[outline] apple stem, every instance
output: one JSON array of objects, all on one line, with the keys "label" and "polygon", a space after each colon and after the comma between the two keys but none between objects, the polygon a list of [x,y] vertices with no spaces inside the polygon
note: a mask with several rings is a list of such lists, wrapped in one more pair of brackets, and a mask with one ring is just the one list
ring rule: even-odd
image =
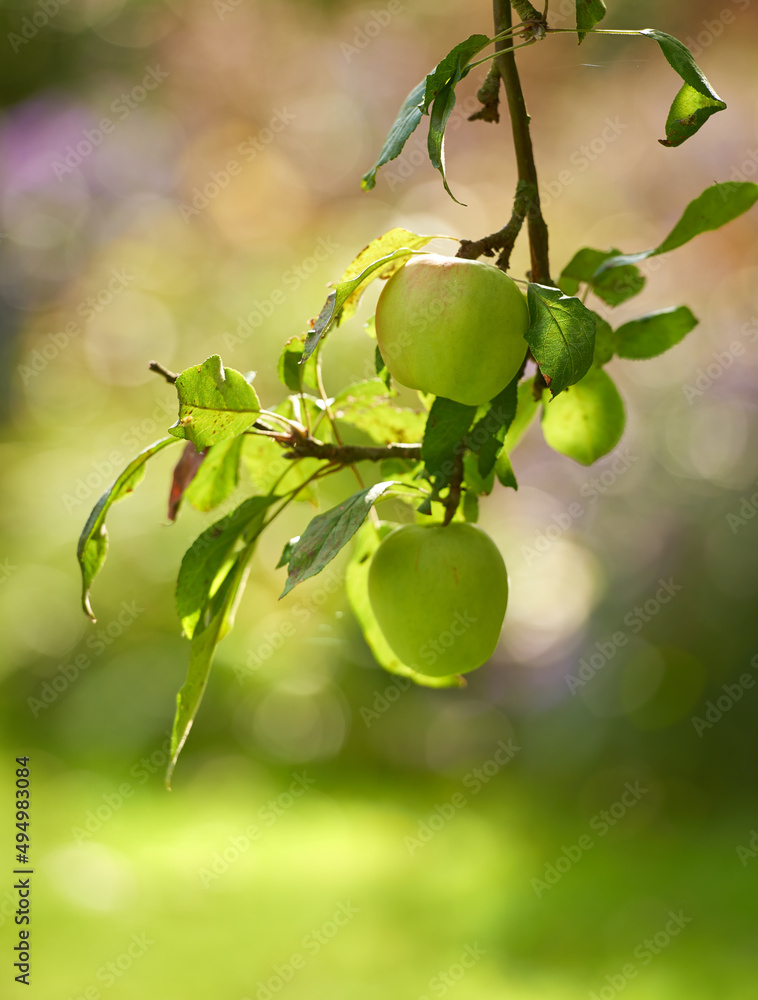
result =
[{"label": "apple stem", "polygon": [[463,465],[465,450],[465,446],[461,445],[456,453],[454,461],[454,469],[450,477],[448,494],[442,502],[445,509],[445,514],[443,524],[445,526],[449,524],[452,520],[460,503],[462,486],[464,474],[464,465]]}]

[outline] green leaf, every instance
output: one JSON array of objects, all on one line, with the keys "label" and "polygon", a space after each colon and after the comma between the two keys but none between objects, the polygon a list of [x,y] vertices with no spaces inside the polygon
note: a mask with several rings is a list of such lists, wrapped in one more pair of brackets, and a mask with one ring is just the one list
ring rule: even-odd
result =
[{"label": "green leaf", "polygon": [[507,433],[516,415],[518,400],[519,374],[491,401],[488,412],[474,424],[466,439],[467,447],[479,454],[478,469],[481,476],[488,477],[494,468],[497,456],[502,447]]},{"label": "green leaf", "polygon": [[467,65],[472,58],[490,44],[490,38],[483,34],[474,34],[455,46],[438,64],[432,72],[425,78],[425,93],[422,110],[427,113],[438,93],[448,84],[452,82],[453,86],[469,73],[469,69]]},{"label": "green leaf", "polygon": [[[401,249],[418,250],[430,242],[435,236],[419,235],[402,228],[397,227],[388,231],[367,245],[348,266],[340,278],[336,285],[344,284],[365,273],[369,266]],[[405,259],[401,257],[392,261],[380,271],[370,273],[347,297],[342,305],[340,313],[335,321],[338,326],[354,315],[366,287],[376,278],[387,279],[405,264]]]},{"label": "green leaf", "polygon": [[388,400],[386,384],[377,378],[350,386],[337,396],[332,405],[333,413],[338,420],[367,435],[378,444],[398,443],[410,444],[419,442],[423,436],[426,419],[425,414],[408,408],[395,406]]},{"label": "green leaf", "polygon": [[449,84],[453,87],[470,71],[466,66],[473,56],[491,43],[486,35],[479,34],[472,36],[455,46],[411,93],[407,96],[385,141],[378,160],[362,179],[361,186],[363,190],[370,190],[375,187],[377,170],[401,153],[405,144],[415,130],[424,114],[428,114],[430,107],[438,94]]},{"label": "green leaf", "polygon": [[401,261],[417,252],[404,247],[372,262],[357,276],[347,281],[338,283],[329,294],[320,314],[306,338],[303,361],[307,361],[314,351],[319,342],[333,326],[339,323],[344,305],[353,293],[359,288],[363,289],[370,282],[365,279],[373,280],[381,275],[387,267],[397,261]]},{"label": "green leaf", "polygon": [[702,95],[688,84],[685,83],[676,96],[670,108],[665,127],[666,139],[659,140],[660,144],[667,147],[675,147],[679,146],[698,131],[712,115],[727,108],[725,103]]},{"label": "green leaf", "polygon": [[284,589],[280,597],[284,597],[298,584],[322,571],[352,537],[364,521],[371,508],[395,482],[385,481],[357,492],[337,506],[313,518],[293,548],[290,556],[288,576]]},{"label": "green leaf", "polygon": [[493,459],[492,464],[487,473],[482,474],[477,455],[471,452],[466,452],[463,462],[464,470],[463,482],[467,491],[467,495],[489,495],[493,489],[495,477],[495,460]]},{"label": "green leaf", "polygon": [[600,367],[610,361],[616,352],[618,344],[618,338],[616,333],[605,319],[595,312],[596,325],[595,344],[593,359],[593,366]]},{"label": "green leaf", "polygon": [[751,182],[725,182],[712,185],[697,198],[688,204],[682,216],[667,237],[655,248],[637,253],[617,256],[607,259],[598,270],[598,275],[611,268],[637,263],[645,259],[669,252],[685,244],[701,233],[718,229],[747,211],[758,201],[758,184]]},{"label": "green leaf", "polygon": [[315,363],[303,365],[303,356],[305,348],[305,336],[301,335],[289,339],[286,343],[277,365],[277,371],[280,381],[292,392],[300,394],[307,387],[315,390],[317,386]]},{"label": "green leaf", "polygon": [[614,332],[617,343],[616,351],[619,357],[630,359],[647,359],[661,354],[679,342],[697,325],[698,321],[689,308],[683,306],[649,313],[624,324]]},{"label": "green leaf", "polygon": [[392,380],[391,375],[382,356],[378,343],[375,348],[375,368],[376,374],[382,381],[388,392],[392,392]]},{"label": "green leaf", "polygon": [[166,775],[166,786],[170,787],[171,778],[179,755],[186,741],[204,693],[216,647],[232,626],[235,612],[243,590],[249,565],[255,546],[254,540],[238,553],[218,589],[211,599],[207,611],[208,621],[194,631],[186,680],[177,696],[177,704],[171,738],[170,758]]},{"label": "green leaf", "polygon": [[593,367],[582,381],[573,386],[566,392],[543,405],[542,428],[546,442],[552,448],[584,465],[590,465],[615,447],[622,435],[625,423],[625,415],[623,403],[613,382],[604,370]]},{"label": "green leaf", "polygon": [[180,406],[178,421],[168,430],[174,437],[191,440],[198,451],[242,433],[253,423],[260,411],[260,404],[255,390],[242,374],[233,369],[225,369],[219,355],[213,355],[201,365],[187,369],[178,376],[176,383]]},{"label": "green leaf", "polygon": [[605,3],[601,0],[576,0],[576,17],[578,33],[578,40],[580,44],[586,36],[587,32],[594,28],[603,18],[607,12]]},{"label": "green leaf", "polygon": [[638,294],[644,287],[646,279],[634,265],[615,267],[596,275],[597,271],[604,262],[618,256],[622,252],[616,249],[602,251],[591,248],[581,248],[562,271],[557,284],[566,295],[575,295],[581,282],[590,285],[595,294],[611,306],[617,306]]},{"label": "green leaf", "polygon": [[429,476],[438,492],[448,484],[455,467],[456,458],[477,411],[476,406],[469,406],[441,397],[436,397],[427,418],[421,453]]},{"label": "green leaf", "polygon": [[447,125],[456,102],[455,84],[451,82],[441,88],[433,102],[431,109],[428,139],[428,152],[432,166],[440,172],[445,190],[452,199],[458,204],[463,205],[452,193],[449,187],[445,172],[444,138]]},{"label": "green leaf", "polygon": [[528,287],[528,303],[531,321],[525,337],[543,376],[553,396],[559,395],[567,386],[577,383],[591,367],[594,348],[595,319],[593,314],[578,298],[565,296],[559,289],[530,283]]},{"label": "green leaf", "polygon": [[165,447],[176,442],[175,438],[169,437],[160,440],[146,448],[133,459],[110,487],[102,495],[91,512],[78,541],[77,554],[82,576],[82,603],[85,613],[96,622],[90,603],[90,591],[93,580],[104,564],[108,548],[108,537],[105,521],[106,515],[112,504],[133,492],[144,476],[146,462]]},{"label": "green leaf", "polygon": [[378,159],[374,165],[362,178],[361,186],[364,191],[374,189],[376,182],[376,175],[379,168],[388,162],[400,155],[405,144],[417,127],[423,116],[422,108],[426,89],[426,81],[423,81],[412,90],[403,103],[395,121],[386,138]]},{"label": "green leaf", "polygon": [[514,472],[508,454],[503,449],[498,456],[495,467],[495,471],[497,478],[501,485],[518,491],[518,486]]},{"label": "green leaf", "polygon": [[377,529],[373,524],[365,523],[356,536],[356,543],[347,568],[345,582],[346,594],[352,610],[362,630],[365,640],[377,662],[387,671],[413,680],[417,684],[435,688],[457,686],[465,686],[465,681],[458,675],[436,678],[419,674],[399,660],[387,643],[373,613],[368,594],[368,577],[370,561],[380,542],[396,525],[383,524]]},{"label": "green leaf", "polygon": [[287,565],[292,555],[293,550],[296,544],[299,540],[300,536],[295,536],[286,542],[279,560],[275,568],[278,569]]},{"label": "green leaf", "polygon": [[176,592],[176,607],[181,620],[183,633],[190,639],[194,637],[203,613],[210,605],[210,598],[232,568],[233,550],[240,540],[248,541],[257,536],[267,509],[280,497],[272,496],[257,496],[248,499],[232,512],[212,525],[199,536],[186,552],[183,558],[178,576]]},{"label": "green leaf", "polygon": [[537,411],[538,401],[534,395],[534,379],[532,378],[520,383],[518,387],[516,415],[508,430],[503,443],[503,450],[500,454],[510,454],[519,442],[531,423]]},{"label": "green leaf", "polygon": [[726,104],[718,96],[696,63],[689,49],[680,41],[674,37],[656,29],[642,29],[639,33],[656,41],[668,62],[685,83],[677,94],[671,107],[666,125],[667,138],[660,141],[662,145],[671,147],[679,145],[696,132],[711,115],[726,108]]},{"label": "green leaf", "polygon": [[203,461],[184,495],[187,501],[200,511],[210,511],[219,505],[233,493],[238,484],[239,464],[244,438],[240,436],[223,441],[209,448]]}]

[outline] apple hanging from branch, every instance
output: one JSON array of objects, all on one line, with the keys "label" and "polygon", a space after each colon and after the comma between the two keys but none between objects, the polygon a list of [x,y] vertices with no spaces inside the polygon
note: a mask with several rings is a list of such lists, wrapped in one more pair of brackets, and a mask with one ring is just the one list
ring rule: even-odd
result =
[{"label": "apple hanging from branch", "polygon": [[468,405],[481,405],[494,398],[511,381],[522,365],[527,349],[524,335],[529,325],[529,313],[524,296],[514,281],[496,266],[479,261],[426,254],[415,256],[389,279],[378,300],[375,325],[379,349],[391,375],[402,385]]}]

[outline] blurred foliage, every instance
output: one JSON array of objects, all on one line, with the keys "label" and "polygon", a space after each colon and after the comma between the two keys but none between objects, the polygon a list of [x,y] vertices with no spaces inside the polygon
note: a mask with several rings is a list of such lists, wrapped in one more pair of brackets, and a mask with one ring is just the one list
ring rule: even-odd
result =
[{"label": "blurred foliage", "polygon": [[[343,557],[280,603],[284,571],[273,571],[286,539],[301,533],[316,508],[298,503],[259,549],[236,629],[220,646],[218,664],[170,795],[163,790],[164,746],[188,652],[173,605],[174,580],[184,548],[216,517],[187,508],[170,528],[165,515],[173,454],[158,456],[139,491],[110,513],[111,554],[96,594],[99,622],[90,626],[80,611],[74,544],[92,504],[134,453],[161,437],[176,415],[172,389],[146,370],[152,357],[176,371],[217,352],[234,368],[258,370],[256,385],[267,406],[284,398],[275,365],[285,339],[301,334],[356,251],[392,226],[478,239],[508,216],[515,177],[506,136],[480,122],[451,127],[447,167],[467,211],[449,202],[432,168],[394,160],[369,196],[358,185],[407,90],[461,37],[488,29],[488,6],[406,3],[375,36],[365,33],[379,6],[247,0],[222,13],[211,4],[89,2],[64,6],[16,55],[6,38],[40,3],[3,3],[0,142],[0,292],[4,385],[2,540],[0,544],[4,776],[9,789],[13,755],[30,753],[33,773],[34,1000],[81,996],[89,986],[110,997],[251,998],[299,952],[305,960],[277,996],[441,996],[445,970],[458,999],[568,1000],[602,992],[630,961],[640,967],[623,991],[628,999],[752,997],[755,972],[750,856],[736,853],[754,830],[755,689],[747,688],[699,735],[692,721],[750,671],[756,652],[756,395],[755,221],[749,216],[669,258],[647,262],[645,292],[617,320],[686,301],[701,325],[664,358],[609,364],[624,397],[630,424],[615,454],[587,470],[549,452],[532,426],[512,456],[520,491],[501,491],[482,503],[482,523],[504,550],[512,597],[500,649],[463,691],[410,690],[375,666],[345,603]],[[670,70],[646,41],[558,38],[522,57],[556,274],[582,245],[633,250],[656,245],[691,199],[713,180],[755,179],[754,7],[733,3],[733,22],[707,4],[609,3],[608,27],[655,26],[701,46],[699,61],[730,107],[684,148],[666,151],[655,142],[670,99]],[[357,315],[331,336],[324,371],[330,393],[374,370],[374,343],[361,328],[371,314],[371,294]],[[634,950],[680,910],[693,919],[647,966]],[[589,823],[619,800],[628,782],[648,790],[604,835]],[[595,842],[548,891],[532,888],[584,835]],[[315,952],[303,940],[350,901],[359,911]],[[107,116],[115,125],[70,170],[54,167]],[[110,983],[101,971],[143,933],[153,942]],[[322,510],[356,488],[348,472],[319,490]],[[508,739],[521,749],[505,766],[487,764]],[[475,944],[485,951],[459,981],[457,962]],[[169,74],[154,90],[138,91],[150,66]],[[316,783],[294,798],[289,787],[303,772]],[[512,270],[523,275],[529,258],[519,245]],[[609,118],[619,125],[614,141],[599,140]],[[420,848],[421,823],[441,828]],[[571,694],[566,677],[590,678]]]}]

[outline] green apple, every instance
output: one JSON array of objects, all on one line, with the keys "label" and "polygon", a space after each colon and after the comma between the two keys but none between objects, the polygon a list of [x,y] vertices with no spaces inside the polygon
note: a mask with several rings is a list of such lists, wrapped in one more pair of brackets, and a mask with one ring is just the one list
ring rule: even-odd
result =
[{"label": "green apple", "polygon": [[389,645],[403,663],[422,674],[438,677],[470,671],[482,665],[492,654],[496,646],[505,614],[508,595],[508,580],[503,558],[489,535],[473,524],[456,522],[449,525],[405,525],[393,531],[381,542],[371,561],[368,580],[369,599],[377,622]]},{"label": "green apple", "polygon": [[525,357],[527,346],[524,335],[529,325],[529,313],[524,296],[512,279],[497,267],[478,261],[424,254],[413,257],[388,280],[378,300],[375,322],[377,339],[383,359],[392,376],[402,385],[470,405],[480,405],[494,398],[516,375]]}]

